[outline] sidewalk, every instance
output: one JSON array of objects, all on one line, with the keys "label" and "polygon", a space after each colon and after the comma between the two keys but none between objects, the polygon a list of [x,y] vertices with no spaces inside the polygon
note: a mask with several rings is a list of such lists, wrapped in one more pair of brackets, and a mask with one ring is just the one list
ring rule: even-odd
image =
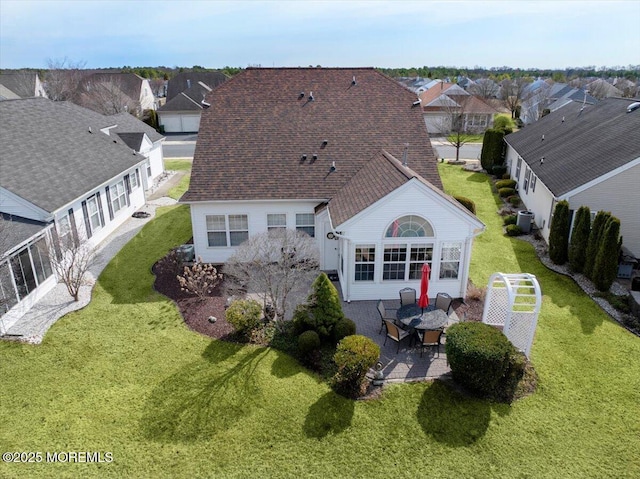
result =
[{"label": "sidewalk", "polygon": [[47,331],[58,319],[70,312],[81,309],[90,303],[93,287],[101,272],[122,247],[138,233],[146,223],[155,218],[156,207],[174,205],[177,201],[165,196],[168,192],[183,175],[173,174],[148,198],[144,207],[139,210],[151,213],[148,218],[140,219],[131,217],[101,243],[98,248],[95,261],[89,270],[86,279],[88,284],[80,288],[79,302],[73,301],[64,284],[59,283],[8,330],[6,335],[1,338],[34,344],[38,344],[42,342]]}]

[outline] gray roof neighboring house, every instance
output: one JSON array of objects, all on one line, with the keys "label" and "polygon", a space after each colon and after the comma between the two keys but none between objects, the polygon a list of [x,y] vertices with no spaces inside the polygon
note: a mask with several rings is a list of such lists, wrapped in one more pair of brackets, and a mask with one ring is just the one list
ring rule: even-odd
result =
[{"label": "gray roof neighboring house", "polygon": [[4,85],[0,83],[0,100],[18,99],[22,98]]},{"label": "gray roof neighboring house", "polygon": [[153,128],[129,113],[125,112],[113,115],[105,116],[107,120],[118,126],[110,130],[122,137],[122,133],[145,133],[153,143],[154,142],[161,140],[166,137],[159,133]]},{"label": "gray roof neighboring house", "polygon": [[158,111],[162,112],[179,111],[199,111],[205,108],[202,102],[206,96],[212,89],[201,82],[199,82],[167,101]]},{"label": "gray roof neighboring house", "polygon": [[17,71],[19,72],[5,73],[0,74],[0,84],[5,87],[20,98],[28,98],[37,96],[36,95],[37,78],[36,80],[37,73],[25,71]]},{"label": "gray roof neighboring house", "polygon": [[557,198],[634,161],[640,159],[640,108],[628,113],[627,107],[638,100],[615,98],[608,98],[592,106],[573,102],[516,132],[506,136],[505,140],[529,166],[533,172]]},{"label": "gray roof neighboring house", "polygon": [[183,72],[174,76],[168,81],[167,92],[167,103],[179,94],[191,88],[200,82],[212,89],[228,80],[228,76],[221,72]]},{"label": "gray roof neighboring house", "polygon": [[21,245],[48,227],[50,224],[0,212],[0,258],[17,246]]},{"label": "gray roof neighboring house", "polygon": [[[42,98],[0,101],[0,143],[2,150],[0,157],[0,186],[48,212],[53,212],[64,206],[144,160],[144,156],[134,153],[121,139],[101,133],[100,128],[109,123],[105,116],[88,113],[82,114],[82,108],[65,102],[55,102]],[[101,127],[100,116],[104,119]]]}]

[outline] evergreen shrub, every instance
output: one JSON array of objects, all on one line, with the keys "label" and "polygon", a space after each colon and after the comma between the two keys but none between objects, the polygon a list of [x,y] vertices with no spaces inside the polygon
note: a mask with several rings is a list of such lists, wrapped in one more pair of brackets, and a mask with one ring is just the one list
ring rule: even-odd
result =
[{"label": "evergreen shrub", "polygon": [[334,361],[337,367],[337,371],[332,379],[332,385],[337,392],[348,397],[360,397],[365,391],[365,377],[367,372],[376,362],[380,355],[380,347],[371,339],[361,335],[352,335],[344,338],[338,343],[334,357]]},{"label": "evergreen shrub", "polygon": [[498,191],[499,196],[505,198],[513,195],[517,193],[516,192],[514,188],[499,188]]},{"label": "evergreen shrub", "polygon": [[496,181],[495,185],[497,189],[506,188],[514,188],[514,190],[517,183],[516,180],[510,179],[501,179],[503,180]]},{"label": "evergreen shrub", "polygon": [[454,196],[455,199],[459,202],[467,209],[474,214],[476,213],[476,206],[474,201],[466,197],[460,196]]}]

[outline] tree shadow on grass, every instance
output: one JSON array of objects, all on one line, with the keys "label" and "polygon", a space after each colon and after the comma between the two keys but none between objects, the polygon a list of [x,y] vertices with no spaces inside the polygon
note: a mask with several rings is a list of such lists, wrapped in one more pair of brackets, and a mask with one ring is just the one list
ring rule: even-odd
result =
[{"label": "tree shadow on grass", "polygon": [[[485,435],[490,423],[492,404],[488,401],[467,397],[458,392],[454,391],[441,382],[437,381],[425,390],[417,411],[417,418],[424,432],[433,437],[436,441],[455,447],[468,446],[473,444]],[[509,407],[505,405],[498,405],[500,415],[506,414]]]},{"label": "tree shadow on grass", "polygon": [[487,174],[483,173],[473,173],[469,175],[468,175],[465,181],[480,183],[488,183],[489,181],[489,177]]},{"label": "tree shadow on grass", "polygon": [[311,438],[322,439],[329,435],[335,435],[341,433],[350,426],[353,418],[354,410],[354,401],[345,398],[332,391],[324,395],[309,408],[303,428],[305,435]]},{"label": "tree shadow on grass", "polygon": [[297,374],[303,371],[303,368],[297,360],[288,354],[278,351],[277,352],[277,356],[272,365],[271,371],[274,376],[280,378],[288,378]]},{"label": "tree shadow on grass", "polygon": [[[161,442],[192,442],[206,439],[233,426],[242,418],[250,414],[252,410],[259,406],[261,395],[260,388],[255,377],[256,368],[268,353],[268,349],[257,348],[249,352],[237,346],[238,362],[233,365],[221,363],[232,356],[229,352],[234,350],[227,343],[215,340],[214,344],[207,348],[201,358],[188,364],[156,386],[147,399],[140,423],[141,432],[148,439]],[[221,352],[216,351],[218,347],[222,348]]]}]

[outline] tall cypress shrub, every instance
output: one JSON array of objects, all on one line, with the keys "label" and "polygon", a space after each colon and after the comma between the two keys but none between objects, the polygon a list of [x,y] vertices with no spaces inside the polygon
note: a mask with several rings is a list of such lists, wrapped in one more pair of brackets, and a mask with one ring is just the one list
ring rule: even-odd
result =
[{"label": "tall cypress shrub", "polygon": [[484,135],[480,159],[482,167],[488,172],[491,172],[493,166],[503,165],[504,157],[503,153],[504,149],[503,141],[504,135],[504,131],[500,129],[487,129]]},{"label": "tall cypress shrub", "polygon": [[609,212],[599,211],[594,219],[588,241],[587,246],[583,271],[584,275],[593,280],[593,273],[596,257],[599,250],[601,238],[606,224],[611,215]]},{"label": "tall cypress shrub", "polygon": [[571,270],[577,273],[581,273],[584,268],[586,252],[591,226],[591,215],[589,207],[583,206],[578,209],[570,242],[568,253],[568,257]]},{"label": "tall cypress shrub", "polygon": [[335,324],[344,316],[338,292],[325,273],[321,273],[316,279],[312,286],[313,290],[308,299],[311,327],[324,339],[329,338],[332,334]]},{"label": "tall cypress shrub", "polygon": [[617,275],[618,263],[620,247],[619,235],[620,231],[620,222],[618,218],[612,216],[608,220],[605,226],[603,234],[601,238],[600,245],[597,255],[596,255],[592,281],[600,291],[608,291]]},{"label": "tall cypress shrub", "polygon": [[550,228],[549,245],[549,258],[556,264],[561,265],[566,263],[568,255],[568,245],[570,225],[569,221],[569,204],[565,199],[556,204]]}]

